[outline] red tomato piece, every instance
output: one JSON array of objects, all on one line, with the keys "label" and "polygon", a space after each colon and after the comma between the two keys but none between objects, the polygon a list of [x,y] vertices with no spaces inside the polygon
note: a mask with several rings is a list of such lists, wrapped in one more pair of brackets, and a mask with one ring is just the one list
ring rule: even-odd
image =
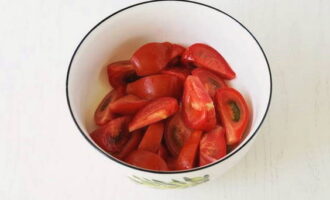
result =
[{"label": "red tomato piece", "polygon": [[177,159],[176,168],[178,170],[184,170],[194,168],[198,150],[198,149],[202,134],[202,131],[194,131],[184,145]]},{"label": "red tomato piece", "polygon": [[188,128],[185,124],[182,119],[182,114],[181,112],[177,112],[176,114],[167,121],[164,138],[168,149],[173,156],[177,157],[181,150],[186,140],[190,137],[192,130]]},{"label": "red tomato piece", "polygon": [[227,87],[226,83],[217,75],[208,70],[200,68],[197,68],[192,71],[192,75],[198,77],[208,92],[211,98],[213,98],[215,94],[216,90],[217,90],[220,88],[222,88]]},{"label": "red tomato piece", "polygon": [[184,52],[185,52],[185,48],[183,46],[176,44],[172,44],[171,55],[171,60],[169,64],[167,65],[170,66],[171,66],[179,63]]},{"label": "red tomato piece", "polygon": [[173,97],[178,97],[181,95],[182,91],[182,81],[181,81],[175,76],[170,75],[166,74],[160,74],[158,75],[153,75],[142,78],[138,80],[127,85],[127,93],[135,95],[141,98],[148,99],[155,99],[155,98],[168,96]]},{"label": "red tomato piece", "polygon": [[105,124],[111,120],[116,117],[111,111],[110,108],[111,101],[112,102],[116,100],[125,94],[125,87],[120,87],[118,88],[113,90],[108,93],[103,99],[96,110],[94,116],[94,120],[97,125],[101,126]]},{"label": "red tomato piece", "polygon": [[180,80],[185,81],[185,79],[186,79],[189,74],[190,76],[190,71],[188,69],[181,67],[172,67],[174,68],[170,68],[162,71],[161,73],[163,74],[167,74],[175,76],[179,78]]},{"label": "red tomato piece", "polygon": [[236,90],[232,88],[221,88],[216,92],[215,99],[217,110],[219,114],[226,131],[226,135],[227,145],[233,145],[238,144],[241,140],[246,129],[248,125],[250,114],[248,107],[242,95]]},{"label": "red tomato piece", "polygon": [[159,150],[158,148],[157,154],[161,157],[166,161],[168,159],[169,155],[168,151],[164,145],[162,144],[161,143]]},{"label": "red tomato piece", "polygon": [[149,151],[137,150],[128,155],[126,159],[124,160],[128,163],[135,166],[147,169],[161,171],[167,171],[168,169],[166,162],[158,155]]},{"label": "red tomato piece", "polygon": [[122,86],[124,86],[128,83],[137,80],[138,77],[137,76],[134,68],[130,61],[117,61],[119,62],[111,63],[107,68],[108,78],[111,85],[115,88]]},{"label": "red tomato piece", "polygon": [[220,76],[225,79],[232,79],[236,77],[236,75],[227,62],[220,53],[213,48],[205,44],[197,43],[189,47],[188,48],[185,52],[182,58],[184,62],[192,62],[198,67],[200,67],[208,69],[216,73]]},{"label": "red tomato piece", "polygon": [[151,42],[153,43],[148,43],[140,47],[133,55],[131,59],[131,61],[135,68],[136,72],[139,76],[144,76],[157,73],[167,66],[170,61],[171,61],[172,53],[172,47],[171,43],[167,42],[161,43]]},{"label": "red tomato piece", "polygon": [[128,141],[122,149],[120,153],[117,155],[116,156],[117,158],[122,160],[123,159],[129,154],[133,151],[136,150],[143,136],[143,132],[138,130],[139,131],[134,131],[131,135]]},{"label": "red tomato piece", "polygon": [[138,149],[152,152],[157,153],[161,145],[161,141],[163,137],[164,127],[163,123],[162,122],[158,122],[158,123],[151,124],[146,131],[140,144],[139,145]]},{"label": "red tomato piece", "polygon": [[129,125],[129,131],[131,132],[135,130],[154,123],[162,120],[167,118],[177,112],[178,108],[178,103],[176,99],[169,97],[164,97],[154,100],[138,111],[133,118]]},{"label": "red tomato piece", "polygon": [[118,99],[110,104],[110,108],[111,112],[120,114],[127,115],[136,113],[139,109],[145,106],[148,102],[148,100],[142,99],[133,95],[127,95]]},{"label": "red tomato piece", "polygon": [[116,153],[120,152],[123,147],[126,143],[128,139],[128,134],[127,125],[130,118],[131,117],[124,116],[126,117],[120,117],[110,121],[110,122],[92,132],[90,135],[96,144],[104,150],[110,153]]},{"label": "red tomato piece", "polygon": [[225,156],[227,151],[226,148],[225,130],[222,126],[217,126],[216,128],[204,134],[200,142],[199,161],[199,166],[203,166],[216,161]]},{"label": "red tomato piece", "polygon": [[183,119],[187,126],[193,129],[199,130],[203,130],[207,131],[213,129],[216,124],[216,119],[214,105],[212,100],[201,82],[198,77],[192,76],[188,76],[185,82],[184,88],[183,99]]}]

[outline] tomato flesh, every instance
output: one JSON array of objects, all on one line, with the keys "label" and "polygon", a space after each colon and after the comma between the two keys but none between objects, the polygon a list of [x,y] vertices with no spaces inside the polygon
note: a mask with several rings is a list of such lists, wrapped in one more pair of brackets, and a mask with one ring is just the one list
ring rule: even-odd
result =
[{"label": "tomato flesh", "polygon": [[171,43],[167,42],[161,43],[151,42],[153,43],[148,43],[140,47],[133,55],[131,59],[132,64],[135,68],[136,72],[139,76],[144,76],[153,74],[157,73],[167,66],[171,59],[172,54],[171,49],[172,51],[172,47]]},{"label": "tomato flesh", "polygon": [[142,78],[138,80],[127,85],[127,92],[128,94],[132,94],[141,98],[148,99],[155,99],[155,98],[168,96],[169,97],[174,97],[176,98],[180,96],[182,91],[182,81],[178,80],[180,79],[175,76],[166,74],[160,74],[156,75],[153,75]]},{"label": "tomato flesh", "polygon": [[148,169],[153,170],[164,171],[168,170],[168,168],[166,162],[158,155],[154,153],[147,151],[140,150],[136,150],[129,154],[125,160],[128,163],[139,167]]},{"label": "tomato flesh", "polygon": [[217,51],[213,48],[205,44],[197,43],[192,45],[191,45],[185,52],[182,58],[185,62],[191,62],[198,67],[205,68],[210,70],[216,73],[220,76],[225,79],[232,79],[236,77],[236,75],[227,62],[218,51]]},{"label": "tomato flesh", "polygon": [[193,75],[199,78],[202,83],[210,96],[212,99],[214,96],[216,91],[220,88],[222,88],[227,87],[226,83],[217,75],[210,71],[205,69],[199,68],[197,68],[192,71],[192,75]]},{"label": "tomato flesh", "polygon": [[133,118],[129,125],[129,130],[130,132],[143,127],[162,120],[167,118],[177,112],[178,108],[178,103],[176,99],[175,98],[167,97],[164,97],[154,100],[138,111]]},{"label": "tomato flesh", "polygon": [[190,76],[190,71],[188,69],[181,67],[172,67],[174,68],[170,68],[162,71],[161,73],[166,74],[172,75],[177,77],[178,78],[182,81],[186,81],[184,80],[186,79],[189,74]]},{"label": "tomato flesh", "polygon": [[157,153],[161,145],[161,141],[163,137],[164,127],[163,123],[162,122],[158,122],[150,125],[145,133],[141,142],[139,145],[138,149],[152,152]]},{"label": "tomato flesh", "polygon": [[121,151],[121,150],[128,140],[128,135],[127,124],[130,118],[125,116],[124,117],[120,117],[110,121],[110,122],[92,132],[90,135],[93,140],[94,140],[96,144],[104,150],[110,153],[117,153]]},{"label": "tomato flesh", "polygon": [[232,88],[221,88],[216,92],[215,99],[218,113],[219,113],[222,122],[225,128],[226,132],[226,137],[227,145],[235,145],[239,143],[242,139],[243,135],[247,128],[250,116],[250,113],[247,104],[244,99],[242,95],[236,90]]},{"label": "tomato flesh", "polygon": [[177,159],[176,168],[178,170],[184,170],[194,168],[198,150],[198,149],[201,137],[202,137],[202,131],[194,131],[184,145]]},{"label": "tomato flesh", "polygon": [[190,137],[192,130],[186,126],[182,119],[182,113],[178,111],[175,115],[168,120],[164,137],[167,147],[171,154],[176,157],[180,152],[186,140]]},{"label": "tomato flesh", "polygon": [[136,74],[135,70],[133,66],[130,62],[131,61],[117,61],[119,62],[112,63],[109,65],[107,67],[108,78],[111,85],[115,88],[122,86],[125,86],[126,84],[135,80],[138,78]]},{"label": "tomato flesh", "polygon": [[111,102],[115,101],[116,100],[125,94],[125,89],[124,87],[120,87],[114,90],[113,90],[106,95],[101,102],[96,110],[94,114],[94,120],[97,125],[101,126],[105,124],[117,116],[115,114],[111,112],[110,107]]},{"label": "tomato flesh", "polygon": [[133,95],[127,95],[118,99],[110,104],[110,108],[111,112],[126,115],[133,114],[143,107],[148,103],[148,100],[142,99]]},{"label": "tomato flesh", "polygon": [[141,131],[137,130],[139,131],[134,131],[131,135],[129,139],[125,145],[122,149],[119,154],[118,154],[115,156],[119,159],[123,159],[129,154],[133,151],[136,150],[143,136],[143,135],[142,131]]},{"label": "tomato flesh", "polygon": [[199,155],[199,166],[203,166],[209,164],[218,160],[226,155],[227,151],[226,147],[225,130],[222,126],[217,126],[216,128],[204,134],[200,142]]},{"label": "tomato flesh", "polygon": [[216,124],[216,119],[214,106],[213,102],[211,98],[204,87],[198,77],[192,76],[188,76],[186,80],[184,85],[183,102],[183,118],[187,126],[193,129],[200,130],[204,130],[208,131],[214,128]]}]

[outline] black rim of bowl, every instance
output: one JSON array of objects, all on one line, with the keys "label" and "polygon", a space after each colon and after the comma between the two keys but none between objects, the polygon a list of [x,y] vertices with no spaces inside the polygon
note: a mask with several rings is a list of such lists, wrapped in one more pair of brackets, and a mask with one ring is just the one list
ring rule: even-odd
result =
[{"label": "black rim of bowl", "polygon": [[[269,109],[272,95],[272,77],[270,68],[269,63],[263,49],[260,44],[252,33],[240,22],[230,15],[214,7],[201,3],[192,1],[184,0],[156,0],[154,1],[147,1],[135,4],[124,8],[119,10],[112,14],[102,20],[91,29],[84,37],[80,42],[73,54],[67,71],[66,86],[66,93],[67,103],[72,117],[74,122],[81,133],[86,140],[95,148],[104,155],[114,161],[125,166],[133,169],[151,173],[162,174],[177,174],[191,172],[200,170],[208,168],[218,164],[228,159],[233,156],[249,143],[256,134],[260,128],[264,121]],[[205,166],[201,167],[197,167],[189,170],[173,171],[157,171],[145,169],[133,166],[126,163],[118,160],[108,154],[104,152],[87,137],[82,130],[78,124],[73,113],[70,103],[68,88],[70,71],[73,60],[81,45],[93,30],[97,28],[101,24],[113,16],[126,10],[130,8],[149,3],[161,2],[162,1],[177,1],[195,4],[207,7],[214,10],[219,12],[229,17],[236,22],[248,32],[258,45],[263,54],[265,61],[266,61],[270,78],[270,90],[268,104],[265,112],[260,123],[257,128],[252,134],[250,138],[241,146],[233,151],[231,154],[215,162]]]}]

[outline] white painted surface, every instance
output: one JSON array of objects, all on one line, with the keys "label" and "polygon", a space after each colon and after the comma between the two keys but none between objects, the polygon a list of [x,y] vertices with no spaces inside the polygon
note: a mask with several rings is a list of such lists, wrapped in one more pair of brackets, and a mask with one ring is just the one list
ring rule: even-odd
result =
[{"label": "white painted surface", "polygon": [[79,133],[70,117],[65,98],[65,79],[67,67],[74,49],[88,30],[107,15],[130,4],[141,2],[136,0],[116,1],[112,0],[94,1],[17,1],[1,0],[0,5],[0,129],[0,199],[23,199],[27,200],[54,199],[220,199],[329,199],[330,170],[330,100],[330,57],[330,2],[325,0],[305,1],[294,0],[288,1],[262,0],[238,1],[226,0],[220,1],[214,0],[200,1],[217,7],[233,16],[247,26],[260,42],[267,55],[272,69],[274,86],[271,110],[255,142],[247,156],[235,167],[218,180],[187,190],[160,191],[131,184],[107,167],[108,159],[94,150]]}]

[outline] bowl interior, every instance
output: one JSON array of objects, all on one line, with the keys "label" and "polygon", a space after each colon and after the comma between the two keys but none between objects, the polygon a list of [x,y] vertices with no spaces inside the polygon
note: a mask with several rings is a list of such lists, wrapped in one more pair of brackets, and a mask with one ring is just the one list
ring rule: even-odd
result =
[{"label": "bowl interior", "polygon": [[252,118],[247,136],[241,144],[245,143],[257,129],[263,118],[269,102],[271,82],[267,62],[262,51],[256,41],[246,29],[232,18],[223,13],[205,6],[193,3],[174,1],[161,1],[142,4],[126,9],[108,18],[95,27],[87,36],[78,48],[73,58],[69,72],[68,83],[68,99],[74,118],[86,136],[90,139],[89,134],[95,127],[93,120],[94,111],[105,94],[111,89],[107,81],[107,77],[105,68],[107,64],[115,61],[129,59],[133,52],[144,43],[155,41],[161,42],[167,41],[187,46],[197,42],[209,44],[222,54],[237,74],[237,79],[230,81],[231,85],[242,93],[250,105]]}]

